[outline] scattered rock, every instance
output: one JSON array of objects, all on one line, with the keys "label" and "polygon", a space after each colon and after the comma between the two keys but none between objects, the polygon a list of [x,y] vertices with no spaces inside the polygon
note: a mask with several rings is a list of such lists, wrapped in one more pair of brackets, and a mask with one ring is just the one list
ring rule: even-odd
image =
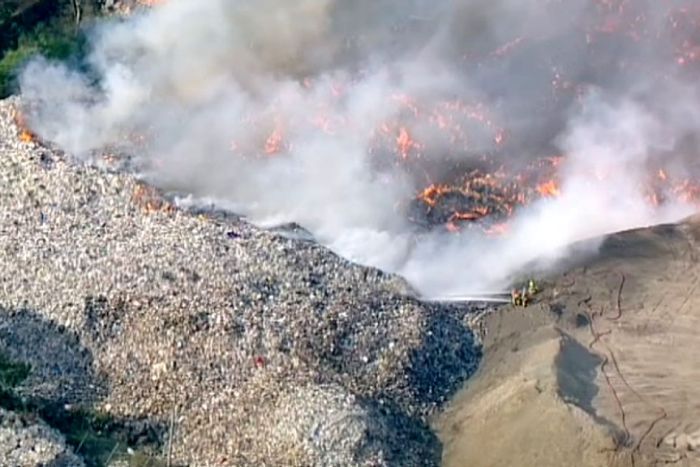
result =
[{"label": "scattered rock", "polygon": [[61,434],[47,426],[44,422],[0,408],[0,456],[3,465],[39,466],[48,465],[55,467],[78,467],[85,466],[83,462],[66,444],[65,440]]},{"label": "scattered rock", "polygon": [[334,466],[361,465],[371,466],[390,465],[423,465],[436,462],[439,458],[439,451],[427,441],[435,440],[416,438],[409,440],[397,435],[398,431],[391,424],[391,420],[368,404],[338,386],[308,386],[292,389],[280,397],[272,417],[277,422],[269,435],[270,444],[276,451],[271,457],[283,465],[296,465],[300,459],[311,460],[313,465]]}]

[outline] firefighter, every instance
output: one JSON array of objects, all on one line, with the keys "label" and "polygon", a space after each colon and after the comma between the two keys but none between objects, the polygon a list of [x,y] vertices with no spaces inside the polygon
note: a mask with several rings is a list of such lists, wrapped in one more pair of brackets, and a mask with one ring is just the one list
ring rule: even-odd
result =
[{"label": "firefighter", "polygon": [[535,295],[539,292],[538,286],[537,285],[533,279],[530,279],[528,283],[528,293],[531,297]]},{"label": "firefighter", "polygon": [[523,297],[520,290],[516,289],[513,289],[511,293],[512,300],[512,304],[515,306],[523,306]]},{"label": "firefighter", "polygon": [[523,286],[520,292],[521,298],[521,306],[526,307],[528,306],[531,297],[530,297],[528,289],[526,286]]}]

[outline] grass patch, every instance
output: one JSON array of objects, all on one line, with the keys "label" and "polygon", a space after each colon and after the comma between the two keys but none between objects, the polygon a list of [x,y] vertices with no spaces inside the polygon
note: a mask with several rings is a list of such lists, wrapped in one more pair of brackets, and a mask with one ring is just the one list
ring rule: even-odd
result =
[{"label": "grass patch", "polygon": [[[135,435],[126,425],[107,414],[84,409],[67,411],[63,408],[48,405],[40,408],[37,412],[39,416],[51,426],[59,431],[65,436],[67,443],[73,447],[74,451],[82,457],[88,467],[99,467],[108,465],[111,461],[120,460],[127,461],[129,466],[138,467],[150,466],[155,467],[166,466],[166,463],[158,453],[161,451],[158,437],[154,434],[142,433]],[[133,453],[127,452],[130,447]],[[136,440],[137,437],[146,439]]]},{"label": "grass patch", "polygon": [[29,365],[22,363],[11,362],[6,356],[0,354],[0,391],[10,393],[28,377],[31,369]]}]

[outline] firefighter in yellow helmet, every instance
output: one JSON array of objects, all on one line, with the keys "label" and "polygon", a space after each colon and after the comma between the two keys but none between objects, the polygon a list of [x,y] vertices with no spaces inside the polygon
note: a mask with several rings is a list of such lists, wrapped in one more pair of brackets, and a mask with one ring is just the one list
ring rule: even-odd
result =
[{"label": "firefighter in yellow helmet", "polygon": [[528,293],[531,297],[532,296],[536,295],[539,291],[539,289],[536,283],[532,278],[528,282]]},{"label": "firefighter in yellow helmet", "polygon": [[531,301],[534,297],[539,291],[539,289],[536,283],[533,279],[530,279],[526,285],[524,285],[520,288],[513,289],[511,293],[511,303],[515,306],[520,306],[524,307],[528,306]]}]

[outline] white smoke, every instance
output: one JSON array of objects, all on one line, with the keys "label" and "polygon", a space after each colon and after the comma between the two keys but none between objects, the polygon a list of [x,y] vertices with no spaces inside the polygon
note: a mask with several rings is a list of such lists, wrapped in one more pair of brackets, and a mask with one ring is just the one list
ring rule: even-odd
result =
[{"label": "white smoke", "polygon": [[[515,271],[534,260],[556,261],[571,243],[618,230],[678,219],[693,208],[678,202],[658,209],[647,202],[643,188],[649,163],[672,154],[675,174],[687,173],[688,165],[675,152],[692,148],[697,131],[699,100],[686,73],[670,68],[659,75],[674,50],[671,42],[656,38],[654,42],[590,38],[601,16],[599,3],[587,0],[516,1],[324,0],[171,0],[149,12],[126,20],[99,25],[92,34],[92,51],[83,72],[41,59],[29,63],[21,77],[21,92],[31,107],[31,122],[41,136],[84,158],[106,146],[122,146],[137,155],[142,172],[160,187],[216,200],[259,223],[297,222],[312,231],[320,241],[347,258],[402,274],[425,294],[472,292],[503,286]],[[415,166],[432,175],[487,153],[512,165],[553,150],[566,154],[560,197],[541,200],[515,214],[506,237],[493,239],[473,232],[457,236],[434,232],[417,236],[401,209],[426,183],[416,169],[408,170],[376,142],[386,122],[401,122],[387,132],[392,143],[400,126],[406,128],[419,144],[409,147],[407,157],[419,160]],[[439,131],[434,121],[422,117],[425,109],[457,101],[488,111],[488,117],[459,110],[455,118],[460,135]],[[672,7],[638,2],[650,25],[663,29]],[[495,132],[500,123],[510,131],[506,147],[495,145]],[[555,97],[555,81],[575,83]],[[146,142],[133,143],[133,134],[145,136]]]}]

